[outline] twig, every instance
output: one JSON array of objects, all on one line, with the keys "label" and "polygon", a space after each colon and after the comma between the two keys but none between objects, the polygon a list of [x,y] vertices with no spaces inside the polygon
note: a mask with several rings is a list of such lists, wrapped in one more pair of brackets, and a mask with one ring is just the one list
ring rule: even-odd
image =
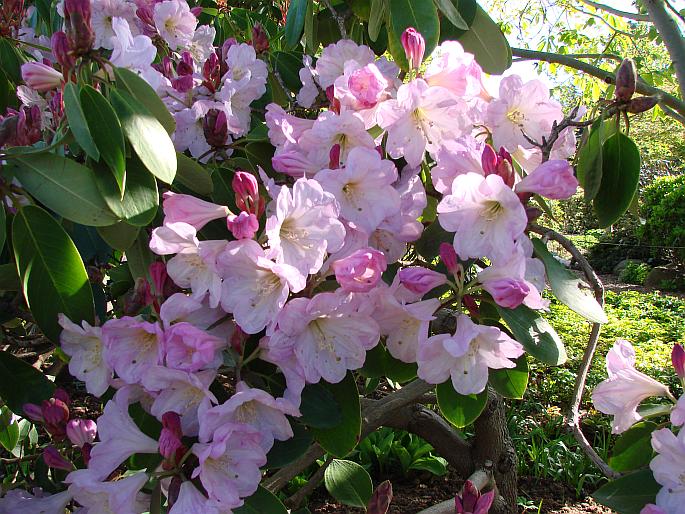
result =
[{"label": "twig", "polygon": [[312,475],[307,483],[289,498],[285,502],[288,507],[292,509],[298,509],[303,500],[315,490],[323,478],[327,467],[331,464],[334,459],[333,456],[329,456],[320,468]]},{"label": "twig", "polygon": [[650,20],[649,16],[644,14],[622,11],[613,7],[590,0],[581,0],[581,2],[587,5],[596,9],[604,11],[615,16],[621,17],[635,21],[644,22],[649,22]]}]

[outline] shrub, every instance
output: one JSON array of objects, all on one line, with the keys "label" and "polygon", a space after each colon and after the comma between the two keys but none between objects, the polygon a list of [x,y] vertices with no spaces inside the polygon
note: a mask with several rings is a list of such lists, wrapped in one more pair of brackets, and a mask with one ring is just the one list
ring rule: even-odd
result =
[{"label": "shrub", "polygon": [[642,213],[645,219],[645,224],[638,229],[638,233],[648,245],[659,247],[674,247],[673,249],[653,248],[651,253],[655,256],[667,255],[669,259],[681,265],[685,264],[685,175],[679,176],[659,177],[644,190]]},{"label": "shrub", "polygon": [[639,285],[643,285],[651,269],[649,265],[645,263],[628,262],[625,268],[620,273],[619,277],[622,282]]}]

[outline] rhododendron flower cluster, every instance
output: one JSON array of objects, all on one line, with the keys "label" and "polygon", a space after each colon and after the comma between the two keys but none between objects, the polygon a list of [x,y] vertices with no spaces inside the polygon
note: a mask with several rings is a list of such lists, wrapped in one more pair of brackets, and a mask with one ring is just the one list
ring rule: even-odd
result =
[{"label": "rhododendron flower cluster", "polygon": [[[97,441],[93,422],[71,422],[57,399],[48,407],[26,406],[26,414],[45,423],[54,438],[65,438],[89,453],[86,467],[68,473],[68,491],[54,497],[56,503],[70,497],[88,512],[144,512],[146,472],[115,479],[114,471],[134,454],[159,455],[159,466],[173,478],[177,493],[169,496],[170,513],[230,512],[256,491],[268,453],[276,442],[292,438],[291,418],[298,416],[304,385],[341,382],[350,371],[363,368],[368,352],[381,344],[395,360],[418,365],[418,376],[433,385],[449,381],[462,396],[484,392],[490,369],[513,368],[525,349],[507,333],[470,316],[479,300],[512,309],[522,305],[543,310],[544,269],[528,237],[528,203],[534,194],[556,199],[572,196],[578,185],[566,160],[574,150],[574,133],[567,129],[548,162],[523,134],[540,140],[563,115],[540,81],[505,77],[495,98],[483,88],[479,64],[456,41],[440,44],[424,75],[415,70],[404,83],[395,64],[348,39],[325,47],[315,66],[307,59],[299,75],[303,83],[297,99],[307,116],[297,116],[274,103],[266,106],[266,122],[276,173],[236,171],[233,181],[234,204],[221,205],[180,193],[164,193],[164,223],[152,231],[148,247],[160,258],[151,269],[143,314],[121,316],[93,326],[60,316],[62,350],[70,357],[69,370],[97,398],[115,390],[97,421]],[[268,66],[259,56],[265,48],[230,40],[215,48],[215,28],[198,24],[197,13],[183,0],[136,2],[125,0],[65,1],[65,14],[80,9],[94,35],[93,47],[111,50],[110,65],[134,70],[153,87],[177,122],[172,138],[177,149],[207,163],[228,159],[232,143],[251,131],[253,102],[266,92]],[[59,52],[22,68],[28,89],[23,110],[7,115],[16,118],[17,133],[29,138],[26,127],[56,119],[48,100],[69,76],[69,64]],[[437,222],[454,243],[440,250],[440,264],[409,256],[407,250],[424,232],[429,194],[437,197]],[[622,364],[610,368],[614,387],[628,387],[631,405],[662,390],[642,378],[624,354]],[[285,387],[278,396],[269,393],[241,369],[259,359],[283,375]],[[446,292],[458,299],[454,334],[431,334],[431,324]],[[418,68],[426,46],[419,33],[409,31],[403,39],[413,68]],[[619,430],[635,420],[636,413],[607,401],[607,411],[617,415]],[[142,430],[132,413],[137,408],[159,422],[158,435]],[[219,376],[235,378],[229,399],[219,398],[211,386]],[[202,229],[225,224],[224,238],[208,239]],[[3,501],[28,504],[46,500],[12,495]],[[480,498],[476,511],[487,511],[492,494]],[[463,498],[457,508],[466,509],[476,500]],[[45,460],[60,467],[55,454]]]}]

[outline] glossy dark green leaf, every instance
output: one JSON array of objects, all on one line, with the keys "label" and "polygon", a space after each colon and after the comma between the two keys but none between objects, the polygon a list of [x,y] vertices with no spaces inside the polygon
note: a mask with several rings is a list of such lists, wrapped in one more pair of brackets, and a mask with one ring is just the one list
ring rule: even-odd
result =
[{"label": "glossy dark green leaf", "polygon": [[368,24],[368,34],[371,41],[376,42],[378,39],[381,29],[385,22],[386,14],[388,7],[388,0],[371,0],[371,9]]},{"label": "glossy dark green leaf", "polygon": [[24,296],[36,322],[46,336],[54,342],[58,342],[61,330],[56,315],[63,313],[78,325],[83,319],[92,324],[94,320],[94,305],[92,292],[83,262],[74,244],[60,224],[44,210],[35,206],[26,206],[15,215],[12,231],[12,240],[18,274],[21,279]]},{"label": "glossy dark green leaf", "polygon": [[324,429],[333,428],[342,422],[342,412],[341,408],[332,392],[322,382],[315,384],[308,384],[304,389],[302,393],[302,399],[300,409],[302,415],[299,419],[299,421],[310,427]]},{"label": "glossy dark green leaf", "polygon": [[302,85],[299,75],[299,71],[303,66],[302,54],[291,52],[276,51],[271,53],[271,58],[272,66],[277,70],[285,85],[291,92],[297,93],[300,89]]},{"label": "glossy dark green leaf", "polygon": [[487,403],[488,395],[487,390],[479,394],[461,395],[454,390],[451,380],[436,386],[436,394],[439,408],[444,417],[450,422],[457,427],[462,428],[474,422],[480,415]]},{"label": "glossy dark green leaf", "polygon": [[367,352],[366,359],[364,365],[359,371],[362,376],[369,378],[375,378],[386,377],[394,381],[402,383],[407,382],[416,377],[417,371],[417,365],[414,363],[405,363],[394,358],[387,350],[384,345],[378,344],[371,350]]},{"label": "glossy dark green leaf", "polygon": [[366,470],[360,465],[352,461],[334,459],[326,469],[324,475],[324,483],[327,490],[333,497],[341,503],[354,507],[365,508],[371,497],[373,492],[373,486],[371,478]]},{"label": "glossy dark green leaf", "polygon": [[307,10],[307,0],[291,0],[287,14],[285,30],[285,40],[287,48],[294,48],[299,43],[304,27],[305,21],[305,17]]},{"label": "glossy dark green leaf", "polygon": [[145,230],[141,230],[138,235],[135,241],[125,253],[131,275],[134,281],[138,278],[147,278],[150,264],[154,261],[154,256],[149,248],[149,237]]},{"label": "glossy dark green leaf", "polygon": [[314,55],[318,49],[319,44],[317,38],[314,11],[314,0],[307,0],[307,10],[305,15],[304,30],[305,43],[308,54]]},{"label": "glossy dark green leaf", "polygon": [[453,25],[457,28],[463,30],[469,30],[469,26],[459,12],[458,8],[454,4],[452,0],[435,0],[436,6],[449,21]]},{"label": "glossy dark green leaf", "polygon": [[15,414],[22,415],[24,403],[38,403],[51,397],[55,386],[43,373],[24,361],[7,352],[0,351],[0,397]]},{"label": "glossy dark green leaf", "polygon": [[536,359],[551,365],[560,365],[567,361],[567,355],[563,343],[552,326],[535,311],[521,304],[518,308],[512,309],[497,307],[498,312],[512,332],[516,340],[521,343],[527,352]]},{"label": "glossy dark green leaf", "polygon": [[146,107],[133,97],[124,91],[113,90],[111,94],[112,104],[121,122],[121,126],[129,142],[144,165],[153,175],[163,182],[169,184],[173,182],[177,169],[176,151],[169,135],[161,124],[150,112]]},{"label": "glossy dark green leaf", "polygon": [[420,239],[415,244],[416,251],[423,257],[427,259],[433,259],[437,255],[439,255],[439,248],[441,243],[452,243],[454,239],[454,234],[446,231],[441,227],[439,223],[431,223],[424,231]]},{"label": "glossy dark green leaf", "polygon": [[252,142],[245,146],[245,151],[247,158],[255,169],[260,165],[269,176],[273,176],[275,172],[271,163],[271,160],[274,154],[275,149],[269,142]]},{"label": "glossy dark green leaf", "polygon": [[267,463],[266,467],[269,469],[276,469],[287,465],[293,462],[302,456],[309,448],[313,440],[312,436],[308,430],[299,423],[290,422],[295,436],[285,441],[276,441],[274,445],[267,455]]},{"label": "glossy dark green leaf", "polygon": [[128,250],[136,239],[141,228],[130,225],[127,223],[122,221],[114,225],[103,227],[98,227],[97,230],[101,237],[113,248],[122,251]]},{"label": "glossy dark green leaf", "polygon": [[329,429],[312,429],[313,438],[329,453],[337,457],[344,457],[356,447],[361,430],[361,411],[357,387],[352,373],[348,373],[344,380],[336,384],[323,384],[334,396],[342,411],[342,420],[337,426]]},{"label": "glossy dark green leaf", "polygon": [[[6,451],[11,452],[16,446],[19,439],[20,432],[18,423],[15,420],[14,422],[5,424],[0,424],[0,445],[5,448]],[[0,409],[4,418],[8,415],[11,420],[11,412],[9,408],[4,406]]]},{"label": "glossy dark green leaf", "polygon": [[602,168],[603,164],[602,151],[603,145],[607,138],[616,133],[617,125],[614,120],[605,121],[599,118],[592,126],[584,145],[579,149],[576,159],[577,164],[576,169],[577,178],[584,191],[584,195],[585,201],[589,202],[594,199],[598,192],[602,181]]},{"label": "glossy dark green leaf", "polygon": [[116,222],[117,218],[109,209],[98,189],[93,171],[71,159],[48,153],[39,153],[12,158],[17,164],[14,168],[15,175],[27,191],[35,198],[50,209],[67,219],[84,225],[95,226],[103,226],[110,225]]},{"label": "glossy dark green leaf", "polygon": [[602,176],[600,188],[593,201],[593,206],[601,228],[605,228],[618,221],[631,205],[639,184],[641,160],[639,150],[633,141],[623,133],[617,132],[606,140],[602,147]]},{"label": "glossy dark green leaf", "polygon": [[620,436],[617,440],[613,448],[608,462],[612,469],[618,472],[625,472],[635,470],[642,467],[646,467],[652,459],[653,453],[651,442],[651,433],[659,427],[656,423],[649,421],[643,421],[634,425]]},{"label": "glossy dark green leaf", "polygon": [[555,296],[563,303],[576,312],[590,321],[597,323],[606,323],[608,320],[602,307],[592,295],[584,293],[581,288],[582,282],[569,270],[553,257],[540,238],[532,238],[535,254],[544,264],[548,280]]},{"label": "glossy dark green leaf", "polygon": [[529,375],[528,363],[525,354],[516,360],[516,368],[491,369],[489,375],[489,383],[494,388],[497,393],[506,398],[517,399],[522,399],[527,388]]},{"label": "glossy dark green leaf", "polygon": [[458,39],[466,51],[475,55],[476,60],[484,71],[491,74],[501,74],[512,65],[512,55],[509,43],[499,27],[482,8],[478,5],[475,17],[468,31]]},{"label": "glossy dark green leaf", "polygon": [[629,474],[608,483],[598,489],[592,496],[597,502],[622,514],[639,514],[643,507],[649,503],[655,503],[656,495],[661,487],[654,479],[653,473],[648,469]]},{"label": "glossy dark green leaf", "polygon": [[108,165],[114,176],[121,192],[125,190],[125,173],[126,169],[124,136],[119,118],[107,99],[99,92],[89,85],[81,87],[80,96],[80,101],[90,134],[100,154],[102,160]]},{"label": "glossy dark green leaf", "polygon": [[83,109],[81,105],[79,88],[78,85],[72,82],[68,82],[64,87],[63,94],[64,109],[70,129],[77,143],[91,159],[98,161],[100,158],[100,153],[91,135]]},{"label": "glossy dark green leaf", "polygon": [[203,196],[208,196],[212,194],[213,190],[213,185],[212,178],[207,169],[199,164],[195,160],[188,157],[181,153],[176,153],[178,166],[175,181],[194,192]]},{"label": "glossy dark green leaf", "polygon": [[234,514],[288,514],[288,511],[278,498],[266,489],[261,486],[259,486],[256,492],[251,496],[244,500],[244,505],[236,509],[233,509]]},{"label": "glossy dark green leaf", "polygon": [[22,82],[21,69],[21,65],[28,61],[27,60],[26,56],[19,48],[17,44],[6,38],[0,38],[0,62],[2,62],[2,68],[4,72],[13,83],[18,84]]},{"label": "glossy dark green leaf", "polygon": [[118,89],[124,89],[148,109],[164,127],[168,134],[172,134],[175,129],[175,121],[168,109],[159,96],[146,81],[133,71],[123,68],[114,68],[114,72]]},{"label": "glossy dark green leaf", "polygon": [[12,263],[5,264],[0,264],[0,291],[19,291],[19,281],[17,273],[16,266]]},{"label": "glossy dark green leaf", "polygon": [[424,37],[426,46],[425,51],[425,57],[429,56],[438,43],[440,31],[440,24],[437,10],[433,0],[389,0],[389,17],[392,30],[389,34],[389,48],[395,60],[403,69],[407,69],[407,61],[401,43],[401,37],[406,28],[413,27]]},{"label": "glossy dark green leaf", "polygon": [[[475,0],[451,0],[451,2],[457,9],[460,15],[467,25],[470,27],[474,20],[476,15],[478,5]],[[467,31],[456,27],[446,17],[442,16],[440,22],[440,42],[455,40],[457,40]]]}]

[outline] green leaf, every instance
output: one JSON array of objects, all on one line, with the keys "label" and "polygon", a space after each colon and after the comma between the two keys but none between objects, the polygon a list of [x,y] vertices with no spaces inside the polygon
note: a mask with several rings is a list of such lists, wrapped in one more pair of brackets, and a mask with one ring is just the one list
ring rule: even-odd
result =
[{"label": "green leaf", "polygon": [[92,170],[70,159],[48,153],[18,156],[13,158],[18,164],[14,169],[17,178],[25,189],[36,199],[53,211],[67,219],[88,226],[104,226],[116,223],[117,219],[107,206],[97,187],[94,174]]},{"label": "green leaf", "polygon": [[115,182],[109,174],[103,173],[96,174],[96,181],[103,198],[113,213],[119,218],[134,226],[144,226],[150,223],[155,217],[159,203],[159,195],[156,180],[135,155],[127,161],[127,183],[123,198],[120,195]]},{"label": "green leaf", "polygon": [[577,159],[576,174],[580,184],[584,189],[584,196],[586,203],[594,199],[598,192],[602,181],[602,167],[603,163],[602,150],[604,142],[609,137],[616,133],[617,127],[616,122],[612,120],[606,121],[599,119],[593,123],[585,144],[578,150]]},{"label": "green leaf", "polygon": [[592,203],[601,228],[608,227],[617,221],[627,211],[631,204],[638,188],[641,162],[639,150],[633,141],[623,133],[617,132],[606,140],[602,147],[602,174],[601,185]]},{"label": "green leaf", "polygon": [[475,55],[476,60],[484,71],[491,74],[501,74],[512,65],[512,55],[509,43],[499,27],[482,8],[478,6],[474,20],[469,29],[458,39],[466,51]]},{"label": "green leaf", "polygon": [[649,421],[643,421],[634,425],[628,430],[620,435],[615,444],[608,462],[611,467],[616,471],[621,472],[631,471],[648,465],[652,458],[653,452],[651,441],[652,432],[659,427],[656,423]]},{"label": "green leaf", "polygon": [[[5,448],[6,451],[11,452],[15,447],[19,439],[19,426],[16,421],[12,423],[0,428],[0,445]],[[5,407],[1,408],[8,411],[10,410]]]},{"label": "green leaf", "polygon": [[388,0],[371,0],[371,9],[368,24],[368,33],[370,38],[373,42],[377,41],[379,35],[382,27],[385,21],[386,13],[388,6]]},{"label": "green leaf", "polygon": [[416,363],[405,363],[394,358],[382,344],[378,344],[372,350],[368,351],[364,365],[359,371],[362,376],[369,378],[373,378],[386,377],[400,383],[408,382],[416,377],[417,367]]},{"label": "green leaf", "polygon": [[97,147],[103,161],[108,165],[114,176],[122,194],[125,188],[125,174],[126,170],[124,137],[119,119],[112,106],[102,94],[89,85],[85,85],[80,92],[80,101],[90,134]]},{"label": "green leaf", "polygon": [[46,336],[57,344],[61,330],[57,319],[58,313],[64,313],[69,319],[78,324],[84,319],[93,325],[95,315],[92,291],[84,265],[74,244],[62,227],[51,215],[37,206],[25,206],[15,216],[12,229],[12,240],[18,273],[20,277],[25,298],[36,322]]},{"label": "green leaf", "polygon": [[299,76],[299,70],[303,67],[302,54],[290,52],[275,51],[270,54],[272,65],[282,78],[285,85],[291,92],[295,92],[299,91],[302,85]]},{"label": "green leaf", "polygon": [[419,458],[408,467],[411,470],[427,471],[437,476],[444,476],[447,472],[447,461],[441,457],[433,456]]},{"label": "green leaf", "polygon": [[452,243],[454,239],[454,233],[446,232],[439,224],[434,222],[429,225],[423,232],[422,236],[415,244],[416,251],[423,257],[430,260],[434,259],[439,253],[439,248],[441,243]]},{"label": "green leaf", "polygon": [[41,372],[29,364],[7,352],[0,351],[0,397],[7,405],[11,411],[19,415],[23,414],[23,404],[28,403],[38,403],[51,397],[56,386]]},{"label": "green leaf", "polygon": [[275,441],[274,445],[267,455],[267,461],[266,468],[273,469],[285,466],[293,462],[302,456],[309,448],[313,440],[309,431],[302,424],[290,422],[295,436],[285,441]]},{"label": "green leaf", "polygon": [[661,487],[654,479],[651,470],[646,469],[622,477],[616,480],[610,482],[598,489],[592,496],[597,502],[622,514],[639,514],[642,508],[649,503],[655,503],[656,495]]},{"label": "green leaf", "polygon": [[121,122],[121,126],[129,142],[144,165],[153,175],[163,182],[171,185],[176,174],[177,166],[176,152],[172,141],[163,126],[150,112],[146,107],[133,97],[124,91],[112,90],[111,95],[112,104]]},{"label": "green leaf", "polygon": [[584,283],[553,257],[542,240],[538,238],[532,238],[535,254],[544,264],[548,280],[555,296],[563,303],[576,312],[590,321],[597,323],[608,323],[607,317],[602,307],[593,296],[584,293],[579,287]]},{"label": "green leaf", "polygon": [[117,87],[121,89],[125,88],[131,96],[135,98],[151,112],[163,126],[169,135],[175,131],[175,120],[164,103],[151,86],[135,72],[124,68],[114,68],[114,73],[116,80]]},{"label": "green leaf", "polygon": [[436,7],[432,0],[389,0],[389,17],[392,30],[389,34],[390,44],[390,50],[397,64],[406,70],[408,66],[401,42],[401,37],[406,28],[413,27],[424,37],[426,46],[425,51],[425,57],[429,56],[438,43],[440,31],[440,24]]},{"label": "green leaf", "polygon": [[259,486],[256,492],[251,496],[245,499],[244,505],[236,509],[233,509],[234,514],[288,514],[288,511],[278,498],[262,486]]},{"label": "green leaf", "polygon": [[122,251],[128,250],[132,245],[136,239],[140,229],[122,221],[114,225],[97,228],[98,233],[107,244],[112,248]]},{"label": "green leaf", "polygon": [[563,343],[552,326],[535,311],[522,305],[514,309],[508,309],[497,306],[497,310],[512,332],[517,341],[522,344],[528,353],[540,361],[553,365],[560,365],[567,361],[567,355]]},{"label": "green leaf", "polygon": [[442,12],[452,25],[459,29],[464,30],[469,30],[469,26],[465,20],[462,17],[457,8],[453,3],[452,0],[435,0],[435,3],[438,9]]},{"label": "green leaf", "polygon": [[361,412],[358,392],[353,373],[348,373],[344,380],[336,384],[323,384],[334,396],[342,411],[342,420],[336,427],[328,429],[312,429],[313,438],[329,453],[337,457],[343,457],[353,450],[358,442],[361,431]]},{"label": "green leaf", "polygon": [[17,44],[12,42],[6,38],[0,38],[0,62],[2,62],[2,69],[9,79],[16,84],[22,83],[21,69],[21,65],[27,62],[27,59],[24,53],[19,49]]},{"label": "green leaf", "polygon": [[487,389],[479,394],[463,395],[456,392],[450,379],[444,383],[436,386],[436,394],[439,408],[445,418],[457,427],[462,428],[474,422],[480,415],[487,403],[488,397]]},{"label": "green leaf", "polygon": [[365,508],[371,497],[373,492],[373,486],[372,481],[368,473],[361,465],[351,461],[334,459],[326,469],[324,475],[324,481],[327,491],[337,500],[341,503],[354,507]]},{"label": "green leaf", "polygon": [[83,109],[81,105],[78,85],[72,82],[68,82],[64,87],[63,94],[64,109],[70,129],[78,144],[90,158],[96,161],[100,160],[100,153],[91,135]]},{"label": "green leaf", "polygon": [[275,172],[273,169],[271,162],[275,149],[269,142],[252,142],[245,146],[245,153],[248,160],[255,169],[260,165],[269,176],[274,176]]},{"label": "green leaf", "polygon": [[149,248],[149,238],[145,230],[141,230],[136,239],[130,247],[125,253],[131,275],[135,283],[137,278],[148,278],[149,265],[155,260]]},{"label": "green leaf", "polygon": [[474,21],[476,14],[478,5],[475,0],[449,0],[457,9],[461,17],[467,25],[467,29],[463,30],[453,25],[446,16],[442,16],[440,22],[440,42],[452,40],[458,40],[468,29]]},{"label": "green leaf", "polygon": [[13,263],[8,263],[0,265],[0,291],[19,291],[19,282],[16,267]]},{"label": "green leaf", "polygon": [[199,164],[194,160],[181,153],[177,152],[176,155],[178,164],[175,181],[194,192],[203,196],[208,196],[212,194],[213,190],[213,184],[211,176],[207,169]]},{"label": "green leaf", "polygon": [[304,27],[306,11],[307,11],[307,0],[292,0],[288,9],[285,30],[285,37],[286,47],[293,48],[298,44]]},{"label": "green leaf", "polygon": [[314,0],[307,0],[307,8],[304,25],[304,33],[307,51],[310,55],[314,55],[318,49],[319,44],[317,40],[316,31],[314,11]]},{"label": "green leaf", "polygon": [[302,415],[299,419],[304,424],[314,428],[327,429],[333,428],[342,422],[342,413],[341,408],[332,392],[321,383],[309,384],[302,390],[300,411]]},{"label": "green leaf", "polygon": [[516,368],[491,369],[489,375],[489,383],[500,395],[506,398],[517,399],[522,399],[527,387],[529,375],[528,366],[525,354],[516,360]]}]

